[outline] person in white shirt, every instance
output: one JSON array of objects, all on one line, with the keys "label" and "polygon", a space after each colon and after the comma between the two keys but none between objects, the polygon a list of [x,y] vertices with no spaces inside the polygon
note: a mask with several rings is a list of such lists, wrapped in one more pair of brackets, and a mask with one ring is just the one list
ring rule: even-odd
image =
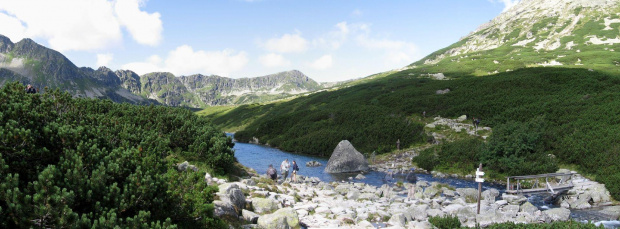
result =
[{"label": "person in white shirt", "polygon": [[282,162],[281,167],[281,173],[283,177],[282,179],[283,183],[285,181],[288,175],[289,171],[290,163],[289,165],[288,159],[286,159]]}]

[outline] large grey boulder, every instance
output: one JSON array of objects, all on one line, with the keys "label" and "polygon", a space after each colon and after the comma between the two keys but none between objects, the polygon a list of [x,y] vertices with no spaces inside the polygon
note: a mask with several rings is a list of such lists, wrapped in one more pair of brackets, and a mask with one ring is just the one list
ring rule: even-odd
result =
[{"label": "large grey boulder", "polygon": [[214,201],[213,200],[214,208],[214,214],[217,218],[232,219],[236,219],[238,218],[238,214],[234,206],[229,202],[222,201],[218,200]]},{"label": "large grey boulder", "polygon": [[263,228],[276,229],[302,228],[301,227],[299,222],[299,218],[296,212],[293,208],[283,208],[271,214],[261,216],[258,220],[258,225]]},{"label": "large grey boulder", "polygon": [[243,219],[253,224],[256,224],[260,215],[257,214],[251,211],[250,211],[243,209],[242,211],[242,215]]},{"label": "large grey boulder", "polygon": [[242,191],[239,187],[238,184],[230,183],[226,183],[219,186],[219,191],[217,194],[220,198],[220,200],[225,202],[229,202],[234,206],[237,213],[241,213],[241,210],[245,207],[246,201],[245,197]]},{"label": "large grey boulder", "polygon": [[525,202],[524,204],[520,206],[520,210],[521,212],[525,212],[531,215],[534,215],[537,210],[538,212],[538,208],[534,206],[534,205],[529,202]]},{"label": "large grey boulder", "polygon": [[338,145],[333,152],[330,158],[324,171],[327,173],[339,173],[354,172],[365,171],[369,170],[368,162],[361,153],[357,151],[349,141],[343,139]]},{"label": "large grey boulder", "polygon": [[278,209],[279,205],[277,201],[272,199],[266,198],[253,198],[252,201],[252,205],[254,209],[254,213],[255,212],[259,214],[268,213]]},{"label": "large grey boulder", "polygon": [[307,167],[315,167],[322,166],[322,164],[320,162],[316,161],[308,161],[306,164]]},{"label": "large grey boulder", "polygon": [[396,213],[398,214],[392,215],[393,216],[389,219],[388,223],[391,225],[395,226],[404,227],[406,223],[406,219],[405,215],[401,213]]},{"label": "large grey boulder", "polygon": [[478,199],[478,190],[473,188],[457,188],[456,191],[467,203],[476,203]]},{"label": "large grey boulder", "polygon": [[558,221],[565,221],[569,219],[570,214],[570,210],[563,208],[556,208],[552,209],[546,210],[542,212],[545,217],[547,222]]},{"label": "large grey boulder", "polygon": [[493,203],[496,201],[496,197],[499,196],[499,191],[496,189],[493,188],[486,190],[482,192],[481,197],[482,195],[482,200],[484,200],[488,203]]}]

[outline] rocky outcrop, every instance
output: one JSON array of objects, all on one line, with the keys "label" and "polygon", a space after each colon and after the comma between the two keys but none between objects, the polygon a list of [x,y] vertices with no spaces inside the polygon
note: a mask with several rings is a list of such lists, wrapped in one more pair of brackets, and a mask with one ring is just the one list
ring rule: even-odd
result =
[{"label": "rocky outcrop", "polygon": [[328,173],[339,173],[354,172],[365,171],[369,170],[368,162],[361,153],[357,151],[349,141],[343,139],[334,150],[328,162],[324,171]]},{"label": "rocky outcrop", "polygon": [[307,167],[315,167],[322,166],[322,164],[320,162],[316,161],[308,161],[306,164]]},{"label": "rocky outcrop", "polygon": [[252,205],[254,209],[254,212],[260,214],[273,212],[279,208],[279,203],[276,201],[272,199],[266,198],[253,198],[252,201]]},{"label": "rocky outcrop", "polygon": [[261,216],[258,220],[258,225],[263,228],[283,229],[296,228],[301,228],[299,221],[299,218],[296,211],[291,208],[283,208],[271,214]]}]

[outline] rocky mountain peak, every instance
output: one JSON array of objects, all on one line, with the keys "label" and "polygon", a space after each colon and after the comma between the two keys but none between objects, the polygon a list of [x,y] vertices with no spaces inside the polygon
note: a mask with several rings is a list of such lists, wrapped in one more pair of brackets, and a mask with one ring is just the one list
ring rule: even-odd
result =
[{"label": "rocky mountain peak", "polygon": [[620,0],[522,0],[516,5],[487,23],[481,25],[478,29],[451,46],[436,52],[413,64],[412,67],[424,65],[429,66],[450,65],[461,68],[468,65],[469,71],[477,75],[484,75],[513,70],[517,68],[537,66],[601,64],[599,60],[583,54],[587,52],[614,52],[620,48],[610,47],[620,43]]}]

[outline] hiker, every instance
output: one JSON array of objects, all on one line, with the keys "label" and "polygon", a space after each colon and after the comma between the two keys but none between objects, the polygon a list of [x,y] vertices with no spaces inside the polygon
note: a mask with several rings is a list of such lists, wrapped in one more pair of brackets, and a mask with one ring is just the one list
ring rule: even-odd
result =
[{"label": "hiker", "polygon": [[26,93],[29,94],[36,94],[37,92],[37,90],[30,84],[28,84],[25,90]]},{"label": "hiker", "polygon": [[477,120],[474,116],[472,119],[472,122],[475,128],[477,129],[478,125],[477,126],[478,122]]},{"label": "hiker", "polygon": [[475,121],[476,128],[478,128],[479,125],[481,120],[480,120],[478,117]]},{"label": "hiker", "polygon": [[275,168],[274,169],[272,164],[270,164],[268,170],[267,169],[267,174],[271,180],[277,181],[277,172]]},{"label": "hiker", "polygon": [[297,171],[299,171],[299,168],[295,160],[293,160],[292,165],[292,178],[293,182],[297,182],[297,177],[296,179]]},{"label": "hiker", "polygon": [[286,179],[288,175],[289,171],[290,163],[289,165],[288,159],[285,159],[281,164],[281,173],[283,177],[282,179],[283,183]]}]

